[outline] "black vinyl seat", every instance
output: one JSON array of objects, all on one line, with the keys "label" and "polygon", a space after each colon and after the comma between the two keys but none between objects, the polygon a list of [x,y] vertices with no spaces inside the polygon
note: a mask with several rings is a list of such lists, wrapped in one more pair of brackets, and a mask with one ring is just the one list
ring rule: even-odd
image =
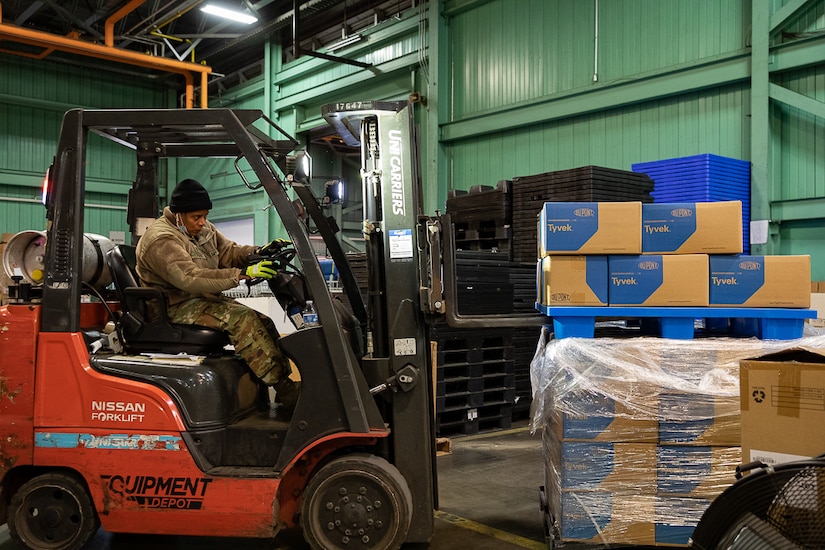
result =
[{"label": "black vinyl seat", "polygon": [[[161,290],[148,287],[141,287],[135,268],[136,262],[135,246],[118,245],[107,253],[107,262],[121,306],[119,325],[124,347],[127,351],[133,352],[186,353],[196,355],[212,355],[221,353],[229,341],[226,333],[217,329],[196,325],[179,324],[170,322],[167,312],[167,297]],[[149,301],[154,300],[157,307],[150,308]]]}]

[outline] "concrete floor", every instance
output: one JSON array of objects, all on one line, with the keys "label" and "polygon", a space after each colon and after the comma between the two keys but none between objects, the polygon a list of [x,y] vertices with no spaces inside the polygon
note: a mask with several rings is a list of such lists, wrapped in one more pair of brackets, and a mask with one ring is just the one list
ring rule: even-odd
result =
[{"label": "concrete floor", "polygon": [[[428,550],[494,550],[545,549],[537,488],[543,483],[543,463],[540,434],[531,435],[525,421],[520,421],[508,430],[451,438],[451,453],[437,457],[440,508],[436,513],[435,533]],[[216,550],[223,549],[244,550],[304,550],[308,548],[298,533],[283,533],[273,540],[251,539],[226,539],[210,537],[179,537],[113,534],[101,530],[86,546],[85,550],[141,550],[147,548],[162,550]],[[7,528],[4,524],[0,530],[0,550],[11,550],[15,547],[9,539]]]}]

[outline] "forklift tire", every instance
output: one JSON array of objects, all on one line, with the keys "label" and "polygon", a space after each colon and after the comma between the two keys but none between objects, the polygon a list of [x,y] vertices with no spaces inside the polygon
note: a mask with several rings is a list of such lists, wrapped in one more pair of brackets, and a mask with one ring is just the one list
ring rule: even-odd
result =
[{"label": "forklift tire", "polygon": [[61,473],[49,473],[35,477],[20,487],[11,500],[8,512],[8,524],[10,537],[19,548],[36,550],[78,550],[92,537],[99,528],[100,522],[84,484],[74,476]]},{"label": "forklift tire", "polygon": [[351,549],[364,550],[396,550],[404,542],[410,525],[412,509],[412,497],[407,482],[397,468],[382,458],[365,454],[354,454],[338,458],[330,462],[313,475],[306,487],[302,505],[301,524],[306,541],[315,550]]}]

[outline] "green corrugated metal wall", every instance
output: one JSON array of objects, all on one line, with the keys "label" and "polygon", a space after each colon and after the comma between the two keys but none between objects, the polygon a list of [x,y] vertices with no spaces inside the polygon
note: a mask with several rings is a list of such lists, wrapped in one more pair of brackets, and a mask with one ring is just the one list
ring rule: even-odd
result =
[{"label": "green corrugated metal wall", "polygon": [[[78,107],[95,108],[168,107],[166,90],[160,82],[145,78],[131,77],[100,71],[81,70],[77,67],[44,60],[31,60],[0,53],[0,232],[12,233],[30,229],[41,230],[45,228],[45,209],[40,202],[40,189],[46,171],[54,156],[61,119],[66,110]],[[128,231],[125,216],[126,193],[135,175],[135,157],[132,153],[92,135],[89,148],[94,152],[86,168],[87,186],[85,231],[108,236],[110,231]]]},{"label": "green corrugated metal wall", "polygon": [[[754,162],[770,181],[758,181],[773,235],[764,252],[781,253],[807,251],[814,256],[813,278],[825,280],[825,244],[812,236],[822,227],[825,208],[825,52],[825,0],[443,0],[429,3],[428,14],[417,8],[364,32],[367,39],[336,54],[374,64],[369,70],[307,57],[282,65],[279,45],[268,45],[267,75],[210,101],[213,106],[259,107],[289,132],[298,134],[322,125],[320,106],[327,102],[366,99],[403,99],[414,91],[426,97],[428,104],[414,107],[421,126],[426,211],[444,207],[447,191],[519,176],[591,164],[629,170],[631,163],[707,152],[748,160],[767,138],[771,151]],[[31,200],[45,165],[51,159],[60,112],[73,105],[111,106],[106,99],[135,106],[161,106],[167,96],[152,83],[130,85],[101,73],[83,74],[76,69],[2,56],[0,60],[0,132],[6,145],[0,149],[0,191],[9,198]],[[200,170],[183,163],[169,167],[170,180],[186,176],[201,177],[215,194],[224,218],[255,215],[257,239],[278,236],[278,223],[272,213],[260,214],[259,204],[237,204],[235,188],[240,183],[227,162]],[[90,173],[104,195],[113,191],[111,185],[131,179],[131,165],[114,160],[101,166],[118,167],[112,174],[90,165]],[[752,68],[767,71],[771,85],[769,113],[760,119],[761,99],[751,85]],[[0,217],[11,220],[37,204],[0,202]],[[755,39],[770,46],[770,62],[758,69],[751,46]],[[768,15],[769,38],[751,36],[755,13]],[[430,55],[422,68],[419,48],[424,38]],[[422,16],[429,25],[426,36],[420,35]],[[114,93],[102,90],[117,85]]]}]

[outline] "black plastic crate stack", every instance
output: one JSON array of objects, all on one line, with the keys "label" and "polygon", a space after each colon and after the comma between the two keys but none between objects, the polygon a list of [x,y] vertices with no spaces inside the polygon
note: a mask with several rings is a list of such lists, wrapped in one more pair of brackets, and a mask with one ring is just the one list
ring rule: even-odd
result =
[{"label": "black plastic crate stack", "polygon": [[513,414],[513,419],[528,418],[532,401],[532,387],[530,375],[530,367],[541,333],[541,327],[533,327],[518,330],[513,332],[513,347],[515,395]]},{"label": "black plastic crate stack", "polygon": [[512,259],[516,262],[535,262],[537,257],[537,216],[544,202],[601,202],[630,201],[653,202],[650,193],[653,189],[654,182],[645,174],[594,166],[585,167],[514,178],[512,184],[512,224],[513,230]]},{"label": "black plastic crate stack", "polygon": [[513,362],[512,329],[494,329],[468,330],[451,328],[444,324],[436,324],[431,331],[431,337],[437,347],[436,400],[436,428],[438,435],[472,434],[481,431],[510,427],[515,396],[515,384]]},{"label": "black plastic crate stack", "polygon": [[511,182],[503,180],[498,183],[496,187],[478,185],[471,187],[470,191],[451,191],[447,199],[446,210],[451,216],[454,228],[456,249],[466,251],[489,251],[501,254],[509,260],[512,240],[511,213],[511,196],[510,192]]},{"label": "black plastic crate stack", "polygon": [[456,251],[456,283],[458,312],[465,315],[476,314],[505,314],[513,312],[514,304],[514,287],[510,279],[510,263],[504,254],[491,252]]},{"label": "black plastic crate stack", "polygon": [[510,264],[509,279],[513,287],[514,302],[513,303],[513,311],[516,313],[536,313],[535,307],[537,294],[536,287],[537,276],[536,273],[536,261],[528,263],[519,263],[513,262]]}]

